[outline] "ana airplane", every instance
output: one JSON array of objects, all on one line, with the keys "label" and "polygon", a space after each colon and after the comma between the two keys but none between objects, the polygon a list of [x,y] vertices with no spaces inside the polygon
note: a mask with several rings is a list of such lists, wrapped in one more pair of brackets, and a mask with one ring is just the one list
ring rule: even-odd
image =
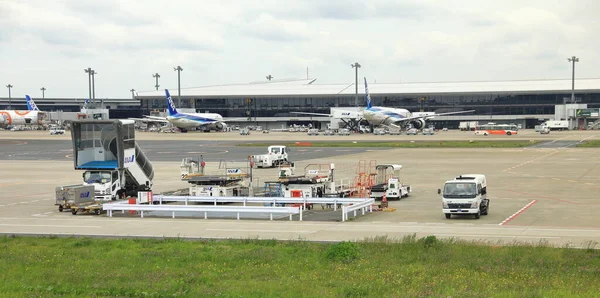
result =
[{"label": "ana airplane", "polygon": [[223,131],[227,128],[226,122],[220,114],[212,113],[186,113],[178,112],[175,107],[168,89],[165,90],[167,105],[168,115],[167,117],[149,116],[143,116],[147,118],[140,119],[138,118],[131,118],[129,119],[151,122],[171,123],[183,132],[184,132],[192,128],[201,128],[205,130],[213,129]]},{"label": "ana airplane", "polygon": [[[438,116],[473,112],[473,110],[453,112],[422,116],[414,116],[411,112],[406,109],[400,108],[380,107],[372,106],[371,98],[368,89],[366,76],[364,79],[365,83],[366,107],[363,111],[363,117],[370,125],[377,126],[386,126],[390,127],[403,128],[409,125],[417,129],[425,128],[426,120]],[[311,113],[299,112],[291,112],[297,114],[306,114],[328,116],[333,116],[330,114]]]},{"label": "ana airplane", "polygon": [[[20,110],[0,110],[0,126],[5,127],[11,125],[43,125],[43,123],[47,118],[47,112],[39,111],[36,106],[36,110],[26,110],[28,111]],[[29,109],[29,103],[28,106]]]}]

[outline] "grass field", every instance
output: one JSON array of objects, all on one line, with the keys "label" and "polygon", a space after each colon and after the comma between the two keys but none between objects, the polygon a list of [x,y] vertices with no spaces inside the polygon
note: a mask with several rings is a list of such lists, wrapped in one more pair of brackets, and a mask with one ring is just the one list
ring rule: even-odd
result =
[{"label": "grass field", "polygon": [[[280,144],[290,147],[304,147],[308,146],[313,147],[379,147],[402,148],[515,148],[531,146],[538,143],[539,141],[530,140],[532,141],[413,141],[391,142],[375,142],[377,141],[353,142],[344,141],[338,142],[327,142],[323,141],[311,142],[293,142]],[[241,143],[236,146],[251,147],[267,147],[273,145],[273,143]]]},{"label": "grass field", "polygon": [[543,246],[488,246],[439,240],[432,236],[420,239],[406,237],[401,243],[393,243],[383,238],[357,243],[344,242],[335,244],[249,240],[209,241],[60,238],[0,237],[0,270],[2,278],[0,297],[53,297],[57,296],[98,297],[108,296],[131,297],[415,297],[425,296],[448,297],[600,297],[600,252],[590,245],[589,249],[554,248]]},{"label": "grass field", "polygon": [[600,147],[600,140],[589,140],[578,144],[577,147],[588,147],[586,148],[595,147]]}]

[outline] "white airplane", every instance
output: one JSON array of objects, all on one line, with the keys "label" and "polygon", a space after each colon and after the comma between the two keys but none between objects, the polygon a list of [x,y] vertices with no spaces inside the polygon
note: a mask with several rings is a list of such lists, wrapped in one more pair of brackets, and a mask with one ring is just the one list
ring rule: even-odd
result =
[{"label": "white airplane", "polygon": [[[379,107],[371,105],[371,98],[368,89],[367,80],[365,76],[365,90],[367,107],[363,111],[363,117],[370,125],[377,126],[384,126],[400,128],[407,127],[409,124],[416,129],[420,129],[425,127],[427,119],[437,116],[472,112],[475,110],[452,112],[421,116],[414,116],[411,112],[406,109],[401,108]],[[296,112],[291,112],[297,114],[306,114],[326,116],[332,117],[331,114]]]},{"label": "white airplane", "polygon": [[165,89],[166,98],[168,110],[168,117],[148,116],[143,116],[147,118],[131,118],[129,119],[150,122],[171,123],[177,127],[183,132],[184,132],[191,128],[198,128],[211,129],[211,128],[222,131],[226,130],[227,126],[226,121],[233,121],[237,119],[227,120],[223,120],[223,118],[220,114],[212,113],[182,113],[177,111],[175,107],[169,92],[168,89]]},{"label": "white airplane", "polygon": [[0,126],[4,127],[12,125],[43,125],[43,123],[47,118],[46,112],[41,111],[7,110],[0,110]]}]

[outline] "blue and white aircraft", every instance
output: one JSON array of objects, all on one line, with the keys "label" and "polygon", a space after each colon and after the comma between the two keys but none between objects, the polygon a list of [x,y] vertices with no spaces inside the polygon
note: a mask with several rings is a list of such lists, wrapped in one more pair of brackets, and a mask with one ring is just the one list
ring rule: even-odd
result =
[{"label": "blue and white aircraft", "polygon": [[[414,116],[408,109],[372,106],[371,98],[368,89],[366,76],[364,79],[365,83],[366,107],[363,111],[363,117],[371,126],[383,126],[401,128],[407,127],[410,125],[416,129],[420,129],[425,127],[427,119],[437,116],[472,112],[475,110],[441,113],[432,115],[420,116]],[[326,116],[333,116],[329,114],[314,113],[296,112],[292,112],[296,114],[306,114]]]},{"label": "blue and white aircraft", "polygon": [[152,122],[161,122],[165,123],[168,122],[179,128],[183,131],[193,128],[200,128],[204,130],[210,130],[212,129],[222,131],[226,130],[227,128],[226,122],[220,114],[212,113],[186,113],[178,112],[174,105],[174,104],[168,89],[165,90],[167,105],[168,117],[148,116],[144,119],[136,119],[132,118],[130,119]]}]

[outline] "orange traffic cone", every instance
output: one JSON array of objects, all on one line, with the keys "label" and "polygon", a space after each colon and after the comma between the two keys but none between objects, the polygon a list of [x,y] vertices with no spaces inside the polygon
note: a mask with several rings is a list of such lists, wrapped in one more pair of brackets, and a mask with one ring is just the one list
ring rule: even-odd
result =
[{"label": "orange traffic cone", "polygon": [[388,208],[388,203],[385,193],[382,198],[382,207],[383,209]]}]

